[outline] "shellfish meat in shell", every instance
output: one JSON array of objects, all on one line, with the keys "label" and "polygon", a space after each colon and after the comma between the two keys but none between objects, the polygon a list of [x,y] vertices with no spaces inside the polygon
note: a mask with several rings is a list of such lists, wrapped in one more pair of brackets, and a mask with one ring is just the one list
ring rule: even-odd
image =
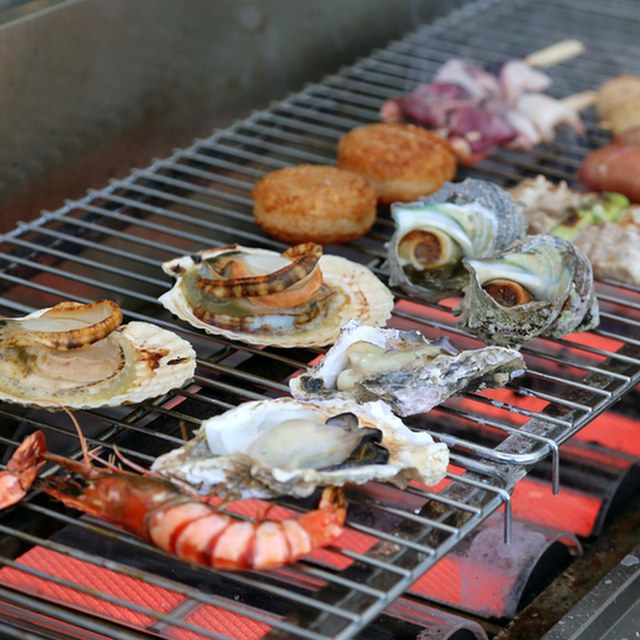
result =
[{"label": "shellfish meat in shell", "polygon": [[487,257],[509,246],[512,242],[525,236],[526,226],[523,214],[523,206],[515,201],[510,193],[491,183],[479,180],[467,179],[461,183],[447,183],[435,193],[410,204],[394,203],[391,208],[396,228],[387,248],[390,286],[399,285],[404,291],[422,299],[437,300],[460,293],[468,280],[468,275],[461,262],[464,257],[477,258]]},{"label": "shellfish meat in shell", "polygon": [[346,482],[363,483],[372,480],[390,482],[404,488],[411,478],[431,485],[443,479],[449,459],[448,449],[444,443],[435,443],[428,433],[411,431],[383,401],[362,404],[334,400],[317,404],[288,398],[247,402],[218,416],[204,421],[193,438],[183,446],[159,457],[152,466],[152,471],[185,482],[202,494],[208,494],[221,484],[235,496],[268,498],[280,495],[307,496],[318,486],[331,485],[341,486]]},{"label": "shellfish meat in shell", "polygon": [[458,326],[466,327],[486,343],[517,348],[536,336],[559,338],[570,333],[592,329],[599,324],[599,309],[596,297],[591,265],[581,250],[566,240],[549,234],[538,234],[515,243],[508,250],[490,258],[480,260],[466,259],[464,263],[470,274],[470,281],[462,301],[453,311],[453,315],[459,315]]},{"label": "shellfish meat in shell", "polygon": [[517,351],[497,346],[459,352],[447,338],[432,343],[419,332],[365,326],[356,321],[350,321],[343,328],[337,341],[318,364],[307,372],[291,379],[289,384],[293,396],[302,400],[322,400],[338,398],[362,402],[382,400],[389,404],[397,415],[404,416],[427,412],[453,395],[503,386],[526,370],[522,355]]},{"label": "shellfish meat in shell", "polygon": [[190,344],[171,332],[144,322],[133,322],[121,327],[122,313],[117,304],[105,300],[86,305],[74,302],[63,302],[51,308],[40,310],[21,318],[0,320],[0,400],[58,410],[62,405],[73,408],[94,408],[138,402],[161,395],[191,379],[195,369],[195,353]]},{"label": "shellfish meat in shell", "polygon": [[163,264],[164,271],[177,279],[173,288],[160,297],[160,302],[180,318],[205,331],[252,344],[287,347],[328,345],[335,340],[343,323],[354,316],[368,324],[384,324],[393,309],[393,295],[368,268],[337,256],[323,255],[321,245],[306,243],[291,248],[281,254],[272,251],[233,245],[182,257]]}]

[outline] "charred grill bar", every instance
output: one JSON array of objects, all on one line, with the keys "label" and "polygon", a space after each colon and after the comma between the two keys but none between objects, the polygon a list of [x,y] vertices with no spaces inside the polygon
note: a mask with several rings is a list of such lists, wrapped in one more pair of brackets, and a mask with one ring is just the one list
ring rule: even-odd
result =
[{"label": "charred grill bar", "polygon": [[[0,515],[0,614],[16,637],[26,628],[36,637],[190,637],[349,638],[365,633],[384,614],[397,616],[414,582],[505,506],[504,532],[511,534],[511,496],[528,473],[538,470],[554,489],[564,480],[559,445],[579,439],[581,431],[614,406],[640,382],[640,290],[606,281],[597,285],[603,320],[598,330],[554,341],[536,339],[523,348],[529,371],[504,392],[486,392],[453,399],[428,414],[407,421],[413,428],[426,430],[452,447],[452,468],[445,482],[434,488],[415,485],[403,492],[388,486],[349,487],[348,535],[335,547],[282,570],[228,575],[189,567],[89,516],[80,517],[36,493]],[[86,302],[107,298],[118,302],[128,320],[145,320],[172,329],[193,343],[199,355],[195,383],[160,399],[137,406],[76,412],[91,445],[107,454],[115,450],[148,467],[156,456],[181,444],[184,430],[190,434],[203,419],[246,401],[288,395],[287,379],[320,355],[320,350],[256,348],[205,335],[172,318],[156,300],[171,284],[159,264],[182,254],[235,242],[283,251],[285,246],[264,235],[252,221],[251,187],[267,171],[304,162],[334,164],[337,139],[353,127],[375,121],[382,101],[430,79],[436,69],[454,54],[485,65],[529,53],[570,36],[585,42],[585,54],[549,70],[554,82],[549,93],[558,97],[594,88],[616,73],[640,73],[634,36],[639,25],[633,2],[616,2],[603,7],[565,0],[558,2],[491,1],[471,3],[344,70],[173,155],[6,234],[0,246],[1,314],[12,317],[68,299]],[[561,129],[555,142],[527,152],[500,150],[478,165],[459,168],[458,176],[490,180],[507,187],[538,173],[572,184],[582,157],[607,139],[591,111],[584,114],[586,138]],[[78,442],[67,415],[4,405],[0,408],[3,424],[0,439],[8,456],[30,431],[43,428],[52,451],[79,457]],[[480,346],[476,340],[457,329],[448,308],[398,295],[392,326],[419,329],[429,338],[448,334],[461,349]],[[393,232],[388,211],[383,210],[368,236],[332,251],[365,265],[386,280],[384,244]],[[312,508],[312,501],[279,501],[288,514]],[[417,630],[428,622],[416,612],[404,616]],[[254,505],[238,517],[259,517],[264,505]],[[581,444],[590,451],[608,446]]]}]

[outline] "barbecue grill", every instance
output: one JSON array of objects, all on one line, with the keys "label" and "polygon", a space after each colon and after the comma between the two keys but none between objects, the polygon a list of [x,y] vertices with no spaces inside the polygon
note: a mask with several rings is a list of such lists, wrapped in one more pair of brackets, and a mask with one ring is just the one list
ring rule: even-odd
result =
[{"label": "barbecue grill", "polygon": [[[414,429],[425,430],[451,447],[451,465],[445,481],[433,488],[413,483],[405,491],[374,483],[346,488],[349,510],[346,533],[334,545],[282,570],[228,573],[192,567],[92,517],[80,515],[35,492],[0,515],[0,613],[6,638],[296,638],[345,640],[355,637],[485,638],[517,613],[536,589],[580,551],[580,540],[598,534],[638,485],[633,419],[620,414],[613,426],[629,434],[625,448],[618,447],[610,425],[611,408],[625,407],[640,379],[640,289],[609,281],[596,284],[603,320],[597,330],[556,340],[536,339],[522,348],[528,367],[526,375],[501,390],[467,394],[406,422]],[[91,447],[99,447],[104,458],[116,450],[146,468],[158,455],[180,445],[202,420],[246,401],[289,395],[287,381],[323,353],[319,349],[258,348],[206,335],[174,319],[156,300],[171,284],[159,264],[182,254],[233,243],[282,251],[287,247],[265,235],[253,222],[251,188],[268,171],[302,163],[334,164],[337,139],[354,127],[375,121],[382,101],[430,79],[440,65],[455,54],[484,65],[527,54],[571,36],[586,43],[585,54],[548,70],[554,81],[549,93],[559,97],[595,88],[618,72],[640,74],[635,35],[640,25],[634,3],[621,1],[602,6],[569,0],[538,2],[490,0],[470,3],[287,98],[164,158],[4,234],[0,248],[1,315],[22,315],[67,299],[88,302],[108,298],[119,303],[127,320],[149,321],[177,332],[197,348],[198,366],[194,382],[157,400],[133,406],[75,412]],[[593,111],[586,111],[586,136],[560,128],[555,142],[529,151],[499,150],[477,165],[459,168],[458,178],[475,177],[508,187],[541,173],[574,186],[576,170],[588,151],[608,140]],[[444,585],[473,555],[474,545],[486,540],[502,555],[533,536],[538,543],[514,554],[514,566],[505,571],[506,592],[487,590],[495,605],[447,600]],[[2,404],[0,440],[8,457],[28,433],[42,428],[51,451],[79,459],[82,452],[68,415]],[[424,304],[399,293],[390,326],[420,329],[429,339],[448,334],[460,348],[478,348],[481,343],[455,327],[447,302]],[[370,234],[351,244],[327,250],[368,266],[385,282],[385,244],[393,230],[388,211],[382,210]],[[536,517],[533,504],[564,511],[567,496],[583,493],[592,506],[582,529],[560,518],[556,529]],[[259,518],[266,505],[254,501],[225,507],[242,518]],[[313,500],[281,499],[276,509],[287,516],[313,508]]]}]

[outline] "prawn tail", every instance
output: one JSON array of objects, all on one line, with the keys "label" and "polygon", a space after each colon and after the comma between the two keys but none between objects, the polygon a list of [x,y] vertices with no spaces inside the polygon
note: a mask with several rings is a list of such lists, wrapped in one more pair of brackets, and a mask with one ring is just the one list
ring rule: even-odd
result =
[{"label": "prawn tail", "polygon": [[343,525],[346,518],[346,504],[344,492],[343,488],[332,486],[327,486],[323,491],[318,506],[318,510],[331,512],[342,515],[342,523]]},{"label": "prawn tail", "polygon": [[333,542],[341,535],[346,517],[347,509],[342,488],[328,486],[323,491],[317,509],[301,515],[294,521],[305,530],[311,541],[312,549],[323,547]]},{"label": "prawn tail", "polygon": [[0,509],[13,505],[22,499],[35,480],[40,470],[45,463],[46,448],[44,434],[40,431],[36,431],[25,439],[16,450],[7,464],[5,470],[0,473]]}]

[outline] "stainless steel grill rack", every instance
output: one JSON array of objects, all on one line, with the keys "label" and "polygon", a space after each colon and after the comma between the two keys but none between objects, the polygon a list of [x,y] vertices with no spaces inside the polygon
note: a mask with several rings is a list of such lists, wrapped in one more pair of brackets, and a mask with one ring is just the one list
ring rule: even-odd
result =
[{"label": "stainless steel grill rack", "polygon": [[[74,516],[36,493],[1,515],[0,614],[13,625],[24,615],[34,638],[81,629],[84,637],[188,637],[188,631],[212,638],[234,637],[234,632],[211,625],[211,617],[226,615],[256,622],[269,638],[347,639],[356,636],[426,571],[478,525],[505,504],[508,536],[510,495],[516,482],[541,460],[550,455],[558,484],[558,447],[640,382],[640,290],[607,281],[597,285],[603,320],[597,331],[556,341],[536,340],[522,348],[529,368],[526,377],[510,385],[509,401],[486,392],[453,399],[431,413],[407,421],[413,428],[426,430],[452,447],[452,468],[445,485],[434,489],[414,485],[405,491],[374,485],[349,489],[351,538],[332,549],[328,559],[314,557],[282,570],[259,573],[225,574],[188,567],[94,519]],[[4,316],[18,315],[68,299],[88,302],[108,297],[122,306],[126,320],[145,320],[173,329],[193,343],[198,353],[198,371],[194,383],[163,398],[137,406],[76,413],[91,444],[111,453],[115,446],[126,456],[148,467],[157,455],[182,443],[181,425],[193,432],[201,420],[248,400],[287,395],[287,380],[319,354],[320,350],[256,348],[201,334],[171,317],[156,300],[171,284],[160,268],[162,261],[201,249],[233,243],[284,250],[284,246],[263,234],[253,223],[251,187],[267,171],[301,162],[334,164],[337,139],[353,127],[376,120],[381,101],[430,78],[439,65],[455,54],[483,64],[526,54],[569,36],[587,43],[585,55],[550,70],[557,96],[594,88],[617,72],[640,73],[634,30],[639,23],[635,3],[618,1],[604,7],[571,0],[532,2],[499,0],[475,2],[277,104],[129,176],[6,234],[0,246],[0,310]],[[572,183],[582,157],[606,138],[591,112],[584,114],[589,133],[583,138],[562,130],[555,143],[526,152],[500,150],[477,166],[460,169],[459,175],[491,180],[507,187],[538,173]],[[0,440],[9,454],[29,431],[43,428],[52,450],[78,457],[78,442],[66,415],[2,405]],[[418,303],[398,293],[393,326],[418,328],[430,338],[446,332],[463,349],[480,343],[456,328],[446,305]],[[153,598],[139,603],[93,579],[87,582],[24,562],[36,549],[83,567],[103,570]],[[384,281],[384,244],[393,231],[388,213],[384,211],[367,237],[330,251],[369,266]],[[152,590],[172,594],[172,605],[161,609]],[[308,509],[311,503],[283,501],[293,511]]]}]

